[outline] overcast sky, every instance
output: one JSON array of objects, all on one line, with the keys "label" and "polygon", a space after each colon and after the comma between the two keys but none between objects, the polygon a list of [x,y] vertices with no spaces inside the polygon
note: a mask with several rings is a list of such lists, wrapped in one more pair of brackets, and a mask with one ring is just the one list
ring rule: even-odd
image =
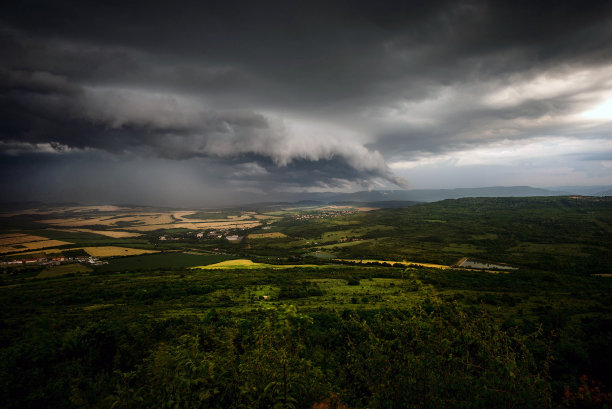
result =
[{"label": "overcast sky", "polygon": [[280,192],[497,186],[612,185],[612,2],[522,1],[495,2],[477,1],[395,2],[373,1],[196,1],[192,2],[38,1],[4,2],[0,16],[0,166],[4,200],[115,202],[181,205],[215,205],[257,194],[273,199]]}]

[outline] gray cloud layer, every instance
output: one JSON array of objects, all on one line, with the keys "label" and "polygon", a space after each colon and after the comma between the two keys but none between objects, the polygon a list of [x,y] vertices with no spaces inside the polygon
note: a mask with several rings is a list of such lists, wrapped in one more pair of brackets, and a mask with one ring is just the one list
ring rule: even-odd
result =
[{"label": "gray cloud layer", "polygon": [[[405,181],[390,170],[389,164],[508,140],[527,141],[537,137],[607,138],[611,129],[607,123],[589,127],[566,118],[590,108],[611,86],[612,60],[612,4],[608,2],[523,2],[453,1],[430,4],[411,2],[181,2],[180,6],[154,1],[143,4],[112,2],[29,1],[8,3],[0,18],[0,152],[17,157],[27,155],[42,166],[55,166],[65,158],[87,155],[150,166],[168,160],[184,161],[183,172],[199,159],[230,188],[266,191],[277,189],[345,189],[405,185]],[[49,163],[41,160],[39,155],[61,155]]]}]

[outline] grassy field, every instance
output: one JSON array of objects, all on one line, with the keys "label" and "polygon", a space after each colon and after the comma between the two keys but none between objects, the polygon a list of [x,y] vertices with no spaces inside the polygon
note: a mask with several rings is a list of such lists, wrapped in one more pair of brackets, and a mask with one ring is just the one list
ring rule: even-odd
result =
[{"label": "grassy field", "polygon": [[247,238],[252,239],[261,239],[280,238],[284,238],[289,237],[283,233],[279,232],[269,232],[267,233],[252,233],[247,236]]},{"label": "grassy field", "polygon": [[40,272],[35,278],[50,278],[59,277],[67,274],[84,273],[88,273],[93,271],[92,267],[85,266],[81,264],[66,264],[62,265],[50,267]]},{"label": "grassy field", "polygon": [[139,270],[155,270],[178,269],[217,263],[231,258],[231,256],[221,255],[204,255],[188,254],[176,252],[162,253],[138,256],[128,256],[110,260],[109,264],[96,267],[96,271],[101,272]]}]

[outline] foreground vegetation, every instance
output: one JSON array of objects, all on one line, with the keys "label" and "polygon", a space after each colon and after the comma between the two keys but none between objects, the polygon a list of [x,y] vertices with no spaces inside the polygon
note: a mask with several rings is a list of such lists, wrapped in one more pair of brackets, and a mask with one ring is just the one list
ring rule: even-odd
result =
[{"label": "foreground vegetation", "polygon": [[[369,267],[329,266],[320,268],[149,271],[138,273],[81,273],[45,279],[17,280],[1,289],[2,319],[0,367],[3,407],[262,407],[309,407],[336,402],[339,407],[538,407],[592,403],[593,396],[578,400],[581,374],[609,385],[611,330],[611,279],[518,273],[496,275],[473,271]],[[605,403],[606,394],[596,398]]]}]

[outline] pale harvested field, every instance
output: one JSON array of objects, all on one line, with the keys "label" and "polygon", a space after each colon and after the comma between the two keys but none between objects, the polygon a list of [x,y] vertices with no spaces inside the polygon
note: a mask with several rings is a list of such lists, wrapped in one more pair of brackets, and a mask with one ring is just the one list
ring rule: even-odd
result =
[{"label": "pale harvested field", "polygon": [[103,230],[96,230],[81,228],[76,228],[74,229],[66,229],[66,231],[75,232],[83,232],[95,234],[113,238],[125,238],[138,237],[143,234],[123,231]]},{"label": "pale harvested field", "polygon": [[35,251],[21,252],[13,254],[10,255],[13,256],[21,256],[35,254],[42,254],[40,253],[49,254],[56,254],[60,253],[64,250],[75,250],[79,248],[58,249],[50,248],[52,249],[42,249]]},{"label": "pale harvested field", "polygon": [[[64,250],[77,250],[82,249],[92,256],[96,257],[117,256],[138,255],[143,254],[156,253],[159,251],[129,248],[114,246],[102,246],[100,247],[77,247],[65,249],[43,249],[36,251],[21,252],[10,255],[13,256],[21,256],[44,253],[47,254],[55,254],[60,253]],[[109,253],[104,255],[95,255],[91,253],[105,253]]]},{"label": "pale harvested field", "polygon": [[19,252],[23,252],[25,250],[33,250],[61,246],[74,243],[65,242],[58,240],[43,240],[41,241],[35,241],[15,244],[20,247],[10,246],[0,246],[0,254]]},{"label": "pale harvested field", "polygon": [[7,238],[14,237],[25,236],[28,234],[20,233],[11,233],[9,234],[4,234],[0,235],[0,238]]},{"label": "pale harvested field", "polygon": [[110,212],[112,212],[124,210],[127,208],[124,208],[112,205],[103,205],[99,206],[83,206],[66,208],[70,211],[81,212],[91,211]]},{"label": "pale harvested field", "polygon": [[[241,216],[231,215],[226,218],[221,219],[205,219],[189,218],[185,218],[186,216],[191,215],[197,213],[194,211],[181,211],[172,213],[173,217],[181,222],[186,223],[207,223],[216,222],[214,223],[223,222],[228,222],[253,220],[254,212],[244,212]],[[210,213],[215,213],[214,211]]]},{"label": "pale harvested field", "polygon": [[[183,220],[185,216],[191,215],[197,213],[194,211],[179,211],[181,212],[176,212],[172,213],[172,216],[177,219],[182,220]],[[189,222],[192,219],[188,219]]]},{"label": "pale harvested field", "polygon": [[279,219],[283,217],[271,215],[265,214],[256,214],[251,217],[260,220]]},{"label": "pale harvested field", "polygon": [[36,209],[26,209],[28,210],[24,210],[9,212],[2,213],[1,212],[0,217],[11,217],[23,215],[29,215],[33,214],[40,215],[45,215],[54,213],[58,212],[58,210],[48,211],[40,211]]},{"label": "pale harvested field", "polygon": [[117,206],[107,205],[101,206],[84,206],[62,207],[54,208],[50,210],[28,209],[10,212],[2,213],[1,212],[0,217],[11,217],[15,216],[32,214],[41,215],[45,215],[57,213],[74,212],[89,212],[94,211],[107,212],[111,212],[120,211],[126,209]]},{"label": "pale harvested field", "polygon": [[158,251],[152,250],[147,250],[131,248],[120,247],[114,246],[102,246],[98,247],[84,247],[82,248],[90,255],[94,257],[128,256],[145,254],[158,253]]},{"label": "pale harvested field", "polygon": [[47,240],[46,237],[27,235],[23,234],[25,235],[13,236],[9,235],[9,238],[5,235],[0,235],[0,246],[10,246],[14,244],[18,244],[36,241]]},{"label": "pale harvested field", "polygon": [[182,228],[194,230],[201,229],[210,229],[233,228],[249,228],[261,226],[261,223],[256,221],[248,222],[232,222],[224,221],[226,222],[188,223],[181,223],[165,224],[155,225],[137,226],[126,228],[135,231],[151,231],[159,229],[167,229]]},{"label": "pale harvested field", "polygon": [[[190,219],[185,216],[194,215],[196,211],[173,211],[175,212],[129,213],[120,213],[99,217],[70,217],[47,219],[39,222],[57,227],[70,228],[81,228],[77,230],[119,238],[126,237],[135,237],[130,233],[112,232],[104,230],[88,229],[84,226],[98,225],[128,231],[144,232],[160,229],[172,229],[176,228],[195,229],[249,228],[260,226],[262,220],[275,219],[279,217],[268,215],[260,215],[253,212],[245,212],[238,216],[231,216],[227,218],[211,219]],[[134,226],[117,226],[117,223],[132,223]]]},{"label": "pale harvested field", "polygon": [[16,233],[11,234],[0,235],[0,254],[20,252],[45,248],[60,246],[73,243],[56,240],[50,240],[45,237]]},{"label": "pale harvested field", "polygon": [[172,224],[173,220],[170,213],[148,213],[139,215],[129,214],[120,214],[112,216],[98,217],[89,218],[85,217],[78,217],[51,219],[43,220],[39,222],[42,223],[65,227],[76,227],[92,225],[114,226],[119,222],[129,222],[142,225],[151,225]]},{"label": "pale harvested field", "polygon": [[235,218],[227,217],[229,218],[217,219],[182,219],[181,222],[190,223],[244,223],[253,222],[257,220],[249,216],[245,218],[241,217]]},{"label": "pale harvested field", "polygon": [[252,239],[257,239],[276,238],[282,238],[289,237],[283,233],[279,232],[271,232],[269,233],[253,233],[248,235],[247,238]]},{"label": "pale harvested field", "polygon": [[118,219],[111,219],[108,217],[88,218],[80,217],[74,217],[72,218],[53,219],[49,219],[38,221],[41,223],[64,227],[76,227],[90,225],[111,225],[115,223]]},{"label": "pale harvested field", "polygon": [[374,210],[378,210],[378,208],[372,207],[356,207],[347,205],[343,206],[337,205],[330,205],[322,208],[322,210],[355,210],[365,212]]},{"label": "pale harvested field", "polygon": [[111,222],[122,221],[129,222],[139,223],[146,224],[163,224],[172,223],[173,221],[170,213],[154,213],[150,214],[132,215],[127,215],[114,219],[108,221]]},{"label": "pale harvested field", "polygon": [[71,244],[73,244],[73,243],[57,240],[45,240],[43,241],[38,241],[26,243],[22,243],[19,245],[24,246],[25,246],[27,250],[42,249],[42,248],[55,247]]},{"label": "pale harvested field", "polygon": [[[251,215],[244,214],[239,216],[231,215],[226,218],[212,219],[195,219],[191,218],[185,219],[184,217],[180,218],[180,222],[189,223],[233,223],[249,221],[253,221],[254,217]],[[173,215],[178,218],[176,213]],[[195,213],[194,211],[189,213]]]}]

